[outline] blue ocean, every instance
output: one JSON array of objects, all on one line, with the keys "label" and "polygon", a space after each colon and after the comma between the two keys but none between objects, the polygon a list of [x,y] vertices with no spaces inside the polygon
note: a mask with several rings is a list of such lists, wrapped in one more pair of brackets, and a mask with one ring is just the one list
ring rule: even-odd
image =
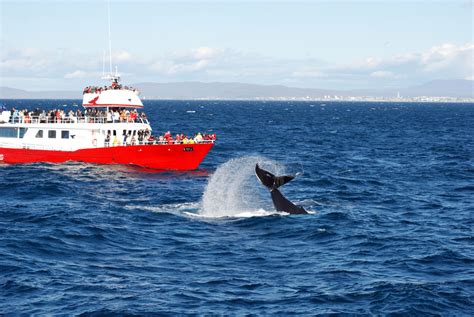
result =
[{"label": "blue ocean", "polygon": [[[107,166],[77,163],[53,164],[0,165],[0,315],[153,315],[408,315],[474,316],[474,105],[470,104],[223,101],[145,101],[145,109],[156,135],[166,132],[192,134],[198,131],[217,134],[217,142],[198,170],[186,172],[163,172],[131,166]],[[291,215],[275,212],[269,192],[255,179],[254,168],[257,162],[274,173],[298,176],[280,189],[287,198],[310,212],[306,215]],[[9,108],[74,108],[81,101],[63,100],[1,100]]]}]

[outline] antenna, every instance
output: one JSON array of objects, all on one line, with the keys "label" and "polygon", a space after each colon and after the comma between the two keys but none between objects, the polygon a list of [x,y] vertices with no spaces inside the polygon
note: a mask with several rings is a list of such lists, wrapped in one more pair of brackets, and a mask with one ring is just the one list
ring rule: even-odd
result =
[{"label": "antenna", "polygon": [[105,75],[105,64],[106,54],[104,49],[103,51],[103,63],[102,76],[104,79]]},{"label": "antenna", "polygon": [[110,0],[107,1],[108,11],[108,31],[109,49],[109,61],[110,71],[110,75],[112,75],[112,57],[111,32],[111,27],[110,8]]}]

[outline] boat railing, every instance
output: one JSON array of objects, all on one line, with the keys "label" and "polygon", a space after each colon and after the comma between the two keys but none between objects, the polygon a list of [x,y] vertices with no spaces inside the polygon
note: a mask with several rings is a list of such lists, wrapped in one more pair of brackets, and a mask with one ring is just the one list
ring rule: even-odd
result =
[{"label": "boat railing", "polygon": [[134,120],[129,119],[125,120],[116,120],[105,117],[94,117],[90,116],[74,117],[67,116],[63,118],[57,118],[37,116],[33,116],[29,117],[11,117],[9,122],[12,123],[35,124],[73,124],[86,123],[99,124],[122,123],[138,123],[149,124],[148,120],[144,118],[137,118]]},{"label": "boat railing", "polygon": [[[215,140],[204,140],[191,143],[186,144],[181,142],[177,143],[170,143],[167,141],[144,141],[128,144],[123,144],[120,142],[117,144],[112,144],[112,142],[106,142],[104,141],[102,145],[98,144],[94,146],[94,148],[119,147],[138,146],[161,145],[173,145],[182,144],[191,146],[201,144],[211,144],[215,142]],[[81,149],[70,146],[66,146],[58,147],[54,145],[45,145],[29,143],[13,144],[12,143],[0,142],[0,147],[24,149],[41,150],[71,151]]]}]

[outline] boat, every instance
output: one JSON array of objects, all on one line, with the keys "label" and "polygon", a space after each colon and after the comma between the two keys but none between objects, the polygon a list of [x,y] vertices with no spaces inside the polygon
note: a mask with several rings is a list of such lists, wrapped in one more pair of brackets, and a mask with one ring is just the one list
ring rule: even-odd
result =
[{"label": "boat", "polygon": [[197,168],[213,146],[216,139],[215,135],[197,133],[195,136],[188,137],[180,134],[173,137],[169,131],[160,137],[153,136],[149,121],[144,113],[137,113],[144,107],[138,90],[121,84],[121,78],[116,67],[115,74],[112,70],[112,55],[110,13],[110,5],[108,1],[109,73],[105,75],[105,53],[104,51],[103,78],[109,81],[110,85],[100,87],[88,86],[83,91],[82,111],[76,107],[76,111],[71,110],[67,113],[61,109],[51,110],[22,110],[14,109],[8,110],[0,108],[0,163],[32,163],[39,162],[60,163],[71,161],[100,164],[124,164],[163,170],[193,170]]},{"label": "boat", "polygon": [[213,146],[216,139],[215,134],[211,135],[198,133],[194,136],[189,137],[179,134],[174,137],[168,132],[158,137],[154,135],[147,117],[144,112],[140,113],[144,108],[138,90],[121,84],[118,72],[109,76],[112,84],[100,87],[88,86],[83,91],[83,109],[65,111],[61,109],[51,110],[35,110],[21,111],[14,109],[0,111],[0,163],[34,163],[38,162],[59,163],[71,161],[100,164],[127,164],[162,170],[193,170],[197,168]]}]

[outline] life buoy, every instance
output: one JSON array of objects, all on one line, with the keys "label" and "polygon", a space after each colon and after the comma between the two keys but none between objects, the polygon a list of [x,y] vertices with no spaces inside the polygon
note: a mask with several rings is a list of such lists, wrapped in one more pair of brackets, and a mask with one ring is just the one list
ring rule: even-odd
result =
[{"label": "life buoy", "polygon": [[97,146],[97,139],[93,139],[92,141],[92,145],[95,146]]}]

